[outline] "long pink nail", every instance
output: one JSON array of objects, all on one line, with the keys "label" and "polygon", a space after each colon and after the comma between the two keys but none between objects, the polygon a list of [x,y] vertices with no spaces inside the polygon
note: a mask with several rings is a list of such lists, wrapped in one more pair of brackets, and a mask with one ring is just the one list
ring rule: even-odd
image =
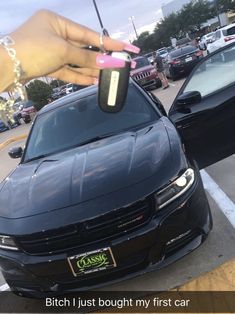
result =
[{"label": "long pink nail", "polygon": [[109,55],[105,55],[99,54],[96,58],[96,63],[99,67],[104,68],[121,68],[125,67],[125,61],[117,58],[115,58]]},{"label": "long pink nail", "polygon": [[140,48],[131,44],[127,43],[126,42],[124,46],[124,50],[125,50],[129,52],[132,52],[138,54],[140,52]]},{"label": "long pink nail", "polygon": [[132,60],[131,63],[131,69],[135,69],[136,67],[136,63],[137,65],[136,61]]}]

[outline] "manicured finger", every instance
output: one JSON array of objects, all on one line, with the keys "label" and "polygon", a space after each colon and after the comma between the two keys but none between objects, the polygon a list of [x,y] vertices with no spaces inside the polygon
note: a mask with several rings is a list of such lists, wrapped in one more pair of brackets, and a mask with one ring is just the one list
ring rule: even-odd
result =
[{"label": "manicured finger", "polygon": [[87,76],[96,77],[96,79],[99,75],[100,71],[99,69],[83,68],[74,68],[68,67],[69,69],[78,73],[80,73]]},{"label": "manicured finger", "polygon": [[93,85],[96,83],[97,79],[97,78],[92,77],[84,75],[75,71],[71,70],[66,67],[65,67],[49,75],[57,79],[59,79],[68,82],[80,85]]},{"label": "manicured finger", "polygon": [[68,44],[66,58],[65,63],[70,64],[78,65],[82,68],[94,68],[98,69],[107,68],[120,68],[125,67],[125,61],[117,58],[115,58],[109,55],[100,54],[95,52],[75,47],[75,46]]}]

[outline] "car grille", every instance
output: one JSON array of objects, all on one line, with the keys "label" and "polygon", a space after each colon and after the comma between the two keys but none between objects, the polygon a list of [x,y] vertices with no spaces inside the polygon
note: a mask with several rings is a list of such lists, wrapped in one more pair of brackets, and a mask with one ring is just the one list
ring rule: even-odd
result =
[{"label": "car grille", "polygon": [[144,72],[140,74],[135,75],[135,79],[140,80],[144,78],[149,77],[151,73],[148,71],[149,72]]},{"label": "car grille", "polygon": [[29,236],[22,236],[15,239],[17,243],[26,253],[38,255],[41,254],[49,254],[66,251],[70,249],[101,241],[108,239],[114,238],[123,234],[131,231],[149,222],[154,212],[155,204],[153,198],[147,198],[130,206],[119,209],[89,220],[85,222],[72,225],[53,230],[33,234]]}]

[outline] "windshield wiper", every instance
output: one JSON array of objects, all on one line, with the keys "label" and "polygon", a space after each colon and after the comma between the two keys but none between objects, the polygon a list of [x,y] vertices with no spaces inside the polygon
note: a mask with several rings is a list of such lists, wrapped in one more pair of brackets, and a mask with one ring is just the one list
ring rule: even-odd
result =
[{"label": "windshield wiper", "polygon": [[44,158],[49,156],[49,154],[43,154],[36,156],[32,158],[26,160],[25,162],[29,162],[39,159]]}]

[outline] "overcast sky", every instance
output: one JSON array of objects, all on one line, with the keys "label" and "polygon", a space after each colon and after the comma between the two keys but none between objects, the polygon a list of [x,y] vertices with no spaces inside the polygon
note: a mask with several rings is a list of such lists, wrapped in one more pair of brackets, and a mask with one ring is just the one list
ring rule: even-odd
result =
[{"label": "overcast sky", "polygon": [[[92,0],[0,0],[0,35],[8,33],[12,31],[36,11],[42,8],[46,8],[65,16],[79,23],[86,25],[99,31],[100,29],[94,9]],[[98,6],[105,26],[107,28],[114,38],[127,39],[133,39],[134,34],[133,27],[128,19],[130,16],[134,16],[137,30],[140,33],[147,29],[152,30],[157,21],[160,20],[162,16],[161,11],[161,4],[170,2],[170,0],[103,0],[96,0]]]}]

